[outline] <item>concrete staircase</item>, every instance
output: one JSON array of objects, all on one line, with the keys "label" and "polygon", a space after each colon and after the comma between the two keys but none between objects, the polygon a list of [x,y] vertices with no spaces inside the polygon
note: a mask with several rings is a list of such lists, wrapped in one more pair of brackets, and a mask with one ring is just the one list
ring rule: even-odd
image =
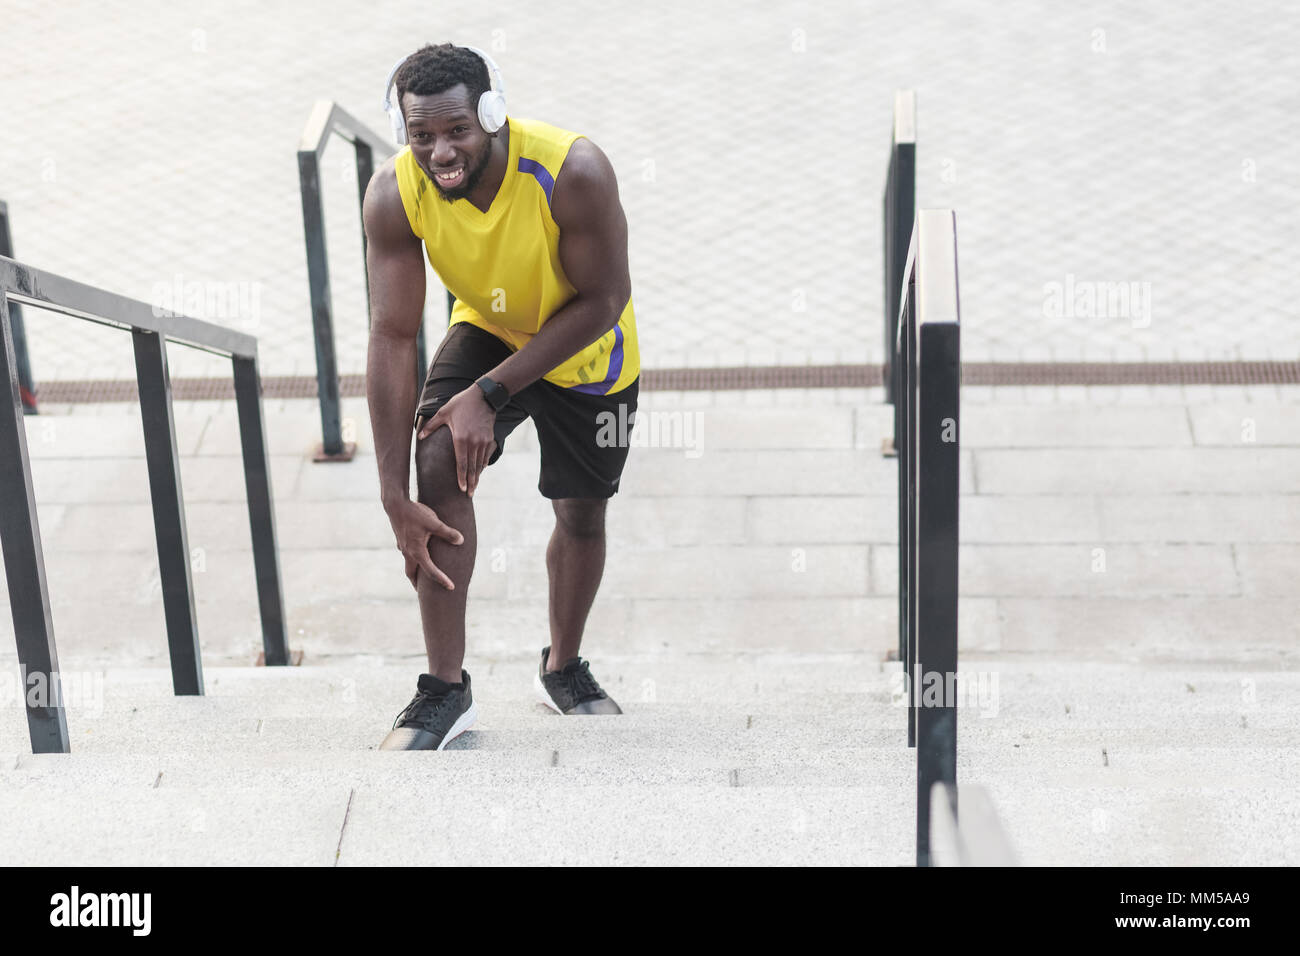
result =
[{"label": "concrete staircase", "polygon": [[[610,519],[610,563],[584,647],[598,677],[627,712],[622,718],[559,718],[532,702],[531,679],[546,630],[543,548],[550,510],[535,494],[536,446],[525,427],[480,488],[480,563],[471,590],[468,661],[480,714],[478,725],[439,755],[374,752],[422,670],[415,605],[375,499],[373,458],[339,466],[303,463],[314,434],[309,402],[268,406],[291,644],[306,651],[302,668],[253,669],[258,633],[230,409],[177,406],[196,576],[208,696],[172,697],[156,589],[138,420],[98,407],[28,420],[62,667],[69,676],[72,755],[31,756],[18,694],[7,605],[0,622],[0,818],[0,863],[440,864],[445,863],[797,863],[909,865],[914,861],[915,752],[908,749],[893,642],[893,466],[877,454],[888,410],[861,406],[860,392],[807,394],[726,397],[701,408],[685,396],[645,395],[646,405],[703,412],[702,455],[661,448],[637,449]],[[965,416],[962,666],[972,696],[959,718],[959,781],[986,786],[1024,863],[1169,865],[1300,863],[1300,683],[1283,569],[1300,541],[1281,470],[1296,452],[1286,444],[1244,451],[1240,469],[1277,465],[1240,487],[1183,489],[1180,509],[1167,508],[1161,482],[1132,485],[1134,520],[1122,523],[1078,476],[1080,447],[1118,468],[1168,468],[1169,478],[1225,458],[1197,409],[998,406],[971,401]],[[1184,453],[1166,463],[1137,441],[1135,419]],[[362,403],[346,405],[368,452]],[[1097,546],[1107,549],[1109,575],[1090,566]]]},{"label": "concrete staircase", "polygon": [[[359,660],[288,669],[211,668],[206,698],[173,698],[166,675],[156,669],[105,671],[101,698],[69,710],[72,755],[30,755],[19,711],[9,709],[0,739],[0,818],[7,822],[0,863],[426,864],[517,863],[779,863],[908,865],[913,859],[916,754],[905,746],[905,710],[895,702],[894,668],[860,655],[736,654],[667,658],[604,656],[601,671],[627,712],[622,718],[559,718],[530,700],[531,660],[474,662],[480,722],[442,753],[392,754],[373,749],[410,693],[418,661]],[[1132,668],[1092,663],[971,660],[965,663],[973,686],[981,669],[996,668],[998,687],[960,715],[959,780],[987,787],[1023,861],[1034,864],[1286,863],[1298,853],[1295,728],[1300,720],[1300,674],[1278,674],[1256,681],[1253,703],[1244,702],[1241,676],[1221,671],[1146,669],[1135,686]]]}]

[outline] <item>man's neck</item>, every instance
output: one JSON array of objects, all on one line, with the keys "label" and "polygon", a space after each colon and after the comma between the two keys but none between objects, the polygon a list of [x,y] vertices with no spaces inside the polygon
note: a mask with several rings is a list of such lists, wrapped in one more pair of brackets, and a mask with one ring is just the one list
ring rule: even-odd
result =
[{"label": "man's neck", "polygon": [[504,180],[509,154],[509,127],[508,122],[502,129],[500,134],[493,140],[492,153],[486,175],[467,199],[482,212],[486,213],[490,208]]}]

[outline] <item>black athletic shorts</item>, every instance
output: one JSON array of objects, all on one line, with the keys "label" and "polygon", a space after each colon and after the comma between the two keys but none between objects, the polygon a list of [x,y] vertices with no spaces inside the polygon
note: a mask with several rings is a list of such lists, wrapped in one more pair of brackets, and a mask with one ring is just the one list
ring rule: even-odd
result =
[{"label": "black athletic shorts", "polygon": [[[541,462],[538,489],[545,498],[608,498],[616,493],[627,456],[639,388],[639,379],[613,395],[595,395],[564,388],[540,379],[518,392],[497,415],[495,425],[496,448],[487,464],[494,464],[503,452],[506,436],[530,415],[537,431]],[[465,322],[452,324],[433,358],[417,407],[415,427],[432,416],[445,401],[465,390],[511,355],[511,348],[491,333]]]}]

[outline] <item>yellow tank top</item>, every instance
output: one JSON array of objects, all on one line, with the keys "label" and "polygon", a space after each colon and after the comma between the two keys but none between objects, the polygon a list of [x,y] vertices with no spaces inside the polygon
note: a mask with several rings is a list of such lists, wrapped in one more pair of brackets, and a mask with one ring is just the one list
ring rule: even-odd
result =
[{"label": "yellow tank top", "polygon": [[[431,266],[456,300],[449,324],[468,322],[491,333],[515,350],[523,347],[542,325],[577,293],[563,272],[558,252],[559,229],[551,214],[550,204],[554,183],[570,147],[581,135],[537,121],[509,118],[509,159],[500,189],[486,214],[464,198],[447,203],[415,161],[408,145],[396,156],[395,171],[399,190],[411,230],[424,241]],[[640,371],[634,310],[630,297],[614,329],[543,376],[544,381],[590,394],[613,394],[633,383]]]}]

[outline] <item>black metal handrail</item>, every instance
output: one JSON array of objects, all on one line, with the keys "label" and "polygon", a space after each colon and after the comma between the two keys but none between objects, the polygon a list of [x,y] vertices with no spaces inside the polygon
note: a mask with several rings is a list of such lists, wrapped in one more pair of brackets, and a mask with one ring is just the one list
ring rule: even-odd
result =
[{"label": "black metal handrail", "polygon": [[893,455],[900,433],[901,422],[898,410],[898,381],[891,371],[906,264],[916,211],[916,116],[914,91],[904,90],[895,93],[891,144],[883,200],[883,221],[884,334],[883,381],[885,398],[895,409],[894,434],[883,441],[885,455]]},{"label": "black metal handrail", "polygon": [[936,782],[956,783],[959,438],[961,360],[955,216],[951,210],[922,210],[917,215],[906,263],[894,358],[902,431],[898,445],[900,518],[899,543],[900,642],[909,703],[908,744],[918,750],[917,831],[917,865],[929,865],[930,790]]},{"label": "black metal handrail", "polygon": [[24,421],[18,386],[18,366],[10,306],[11,301],[127,330],[132,333],[174,692],[178,695],[202,695],[203,681],[166,347],[169,341],[230,357],[232,361],[265,660],[268,665],[289,664],[266,437],[261,402],[256,338],[187,316],[157,315],[151,305],[24,265],[0,256],[0,372],[9,401],[0,408],[0,533],[19,660],[26,676],[42,674],[49,693],[43,704],[27,697],[27,717],[33,753],[70,751]]},{"label": "black metal handrail", "polygon": [[[20,305],[15,302],[10,305],[10,314],[16,358],[19,389],[24,411],[31,414],[39,412],[35,386],[32,375],[23,319]],[[13,258],[14,256],[8,207],[4,201],[0,199],[0,256]]]},{"label": "black metal handrail", "polygon": [[[394,153],[393,148],[369,127],[332,101],[319,99],[315,104],[302,133],[297,152],[317,367],[318,393],[321,411],[323,440],[315,456],[316,461],[350,461],[355,452],[355,443],[342,440],[338,368],[333,329],[333,312],[321,190],[320,161],[333,133],[354,144],[359,208],[363,208],[365,192],[375,167],[376,155],[382,161]],[[416,342],[416,393],[423,384],[426,365],[426,346],[422,320]],[[368,322],[370,318],[369,276],[365,266],[366,238],[363,223],[361,231]],[[448,292],[448,316],[453,300]]]}]

